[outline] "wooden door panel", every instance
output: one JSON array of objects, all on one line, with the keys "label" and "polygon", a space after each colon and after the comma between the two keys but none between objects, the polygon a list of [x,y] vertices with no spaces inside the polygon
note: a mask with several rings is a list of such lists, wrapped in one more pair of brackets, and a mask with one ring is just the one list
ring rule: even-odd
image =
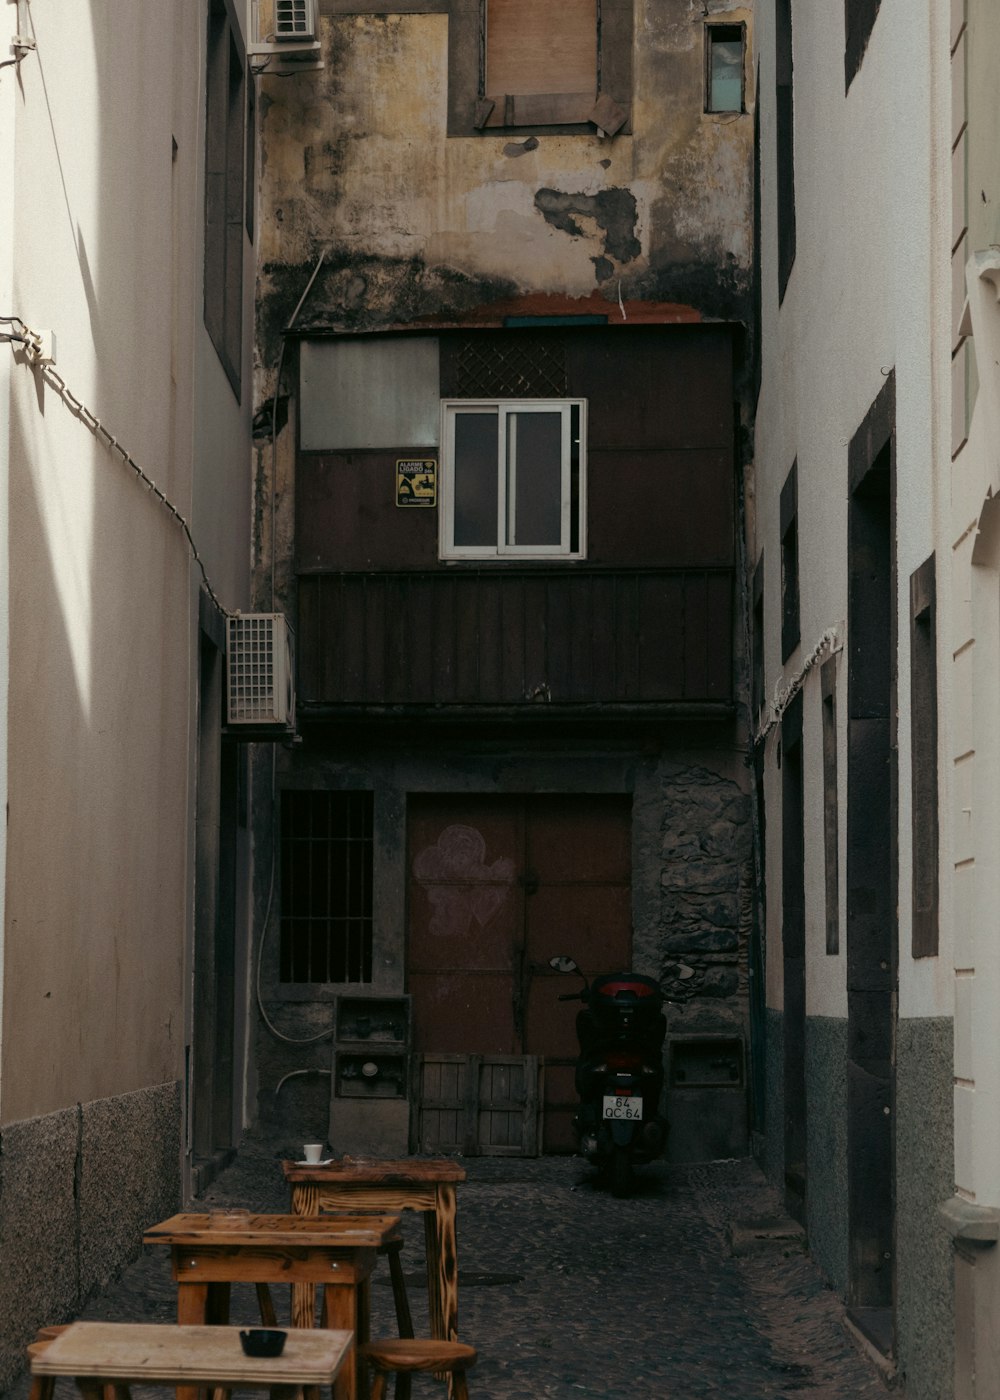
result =
[{"label": "wooden door panel", "polygon": [[[526,956],[531,965],[549,973],[548,962],[555,954],[571,955],[588,977],[600,972],[620,970],[630,958],[631,891],[627,886],[544,886],[526,900]],[[580,983],[563,976],[564,991],[575,991]]]},{"label": "wooden door panel", "polygon": [[413,1022],[413,1043],[416,1051],[489,1055],[514,1053],[512,1012],[513,988],[512,978],[488,973],[457,972],[411,973],[409,984],[414,1011]]},{"label": "wooden door panel", "polygon": [[[558,1003],[560,991],[575,991],[580,983],[552,973],[547,960],[560,952],[573,956],[588,976],[629,966],[631,951],[631,847],[629,798],[618,796],[557,796],[547,795],[416,797],[410,801],[408,983],[413,999],[414,1049],[422,1054],[476,1057],[505,1055],[541,1057],[545,1061],[544,1150],[572,1151],[573,1065],[576,1056],[575,1003]],[[498,1151],[531,1151],[523,1135],[518,1149],[518,1112],[505,1106],[502,1069],[497,1071],[497,1100],[472,1136],[486,1136]],[[437,1134],[451,1109],[441,1108]]]},{"label": "wooden door panel", "polygon": [[585,796],[567,797],[542,796],[531,801],[526,826],[526,865],[544,883],[629,883],[631,874],[631,840],[630,799],[622,796]]},{"label": "wooden door panel", "polygon": [[410,916],[409,965],[412,970],[428,971],[438,968],[492,970],[510,973],[513,968],[513,949],[520,941],[520,891],[510,883],[482,883],[474,887],[443,884],[424,884],[413,881],[410,893]]},{"label": "wooden door panel", "polygon": [[578,1049],[575,1031],[576,1016],[581,1007],[579,1002],[559,1003],[559,993],[576,989],[580,984],[573,979],[555,974],[547,976],[532,977],[527,998],[525,1017],[525,1038],[527,1043],[534,1045],[544,1044],[546,1063],[552,1058],[575,1058]]}]

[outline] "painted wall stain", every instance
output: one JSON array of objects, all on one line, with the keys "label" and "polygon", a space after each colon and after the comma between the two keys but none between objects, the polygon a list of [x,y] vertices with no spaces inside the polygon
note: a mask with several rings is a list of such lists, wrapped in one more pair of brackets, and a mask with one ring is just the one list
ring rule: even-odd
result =
[{"label": "painted wall stain", "polygon": [[626,264],[635,260],[642,253],[642,246],[636,235],[638,213],[636,198],[630,190],[619,188],[603,190],[594,195],[582,193],[567,193],[543,187],[535,195],[535,206],[550,225],[575,237],[587,237],[583,223],[592,223],[603,232],[603,256],[594,259],[598,280],[606,280],[614,270],[613,263]]}]

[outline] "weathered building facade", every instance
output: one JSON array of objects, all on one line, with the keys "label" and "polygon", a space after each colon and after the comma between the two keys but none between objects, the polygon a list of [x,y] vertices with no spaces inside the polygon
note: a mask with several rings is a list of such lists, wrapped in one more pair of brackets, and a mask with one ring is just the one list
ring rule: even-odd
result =
[{"label": "weathered building facade", "polygon": [[257,895],[261,993],[268,1019],[257,1052],[261,1111],[343,1148],[532,1152],[569,1148],[574,1018],[559,1006],[547,959],[568,951],[589,974],[630,962],[654,976],[679,955],[695,966],[698,996],[670,1014],[668,1103],[677,1157],[733,1155],[747,1146],[748,946],[752,931],[753,873],[742,688],[739,523],[747,440],[752,272],[752,8],[587,0],[540,10],[522,3],[332,3],[319,6],[323,68],[262,82],[262,224],[258,309],[257,606],[286,612],[296,626],[298,744],[257,761],[273,796],[256,804]]},{"label": "weathered building facade", "polygon": [[953,597],[953,634],[947,651],[954,660],[943,678],[954,696],[953,722],[945,752],[951,797],[944,814],[954,833],[948,863],[952,895],[955,1040],[954,1073],[954,1194],[944,1203],[943,1217],[954,1241],[955,1337],[955,1395],[964,1400],[996,1394],[1000,1388],[1000,1366],[991,1340],[1000,1284],[996,1249],[1000,1226],[1000,1176],[997,1169],[997,1039],[994,1013],[998,973],[996,925],[997,752],[995,734],[997,656],[1000,639],[997,605],[998,533],[997,514],[998,314],[1000,169],[994,137],[997,101],[990,60],[1000,36],[1000,17],[990,4],[961,0],[951,6],[952,146],[951,240],[953,281],[947,343],[952,353],[952,457],[949,534]]},{"label": "weathered building facade", "polygon": [[249,605],[253,201],[244,202],[245,153],[253,151],[253,115],[242,9],[217,0],[138,6],[22,0],[2,7],[0,119],[0,774],[6,819],[0,849],[3,943],[0,952],[0,1238],[2,1245],[0,1384],[9,1385],[38,1326],[65,1320],[139,1251],[143,1228],[176,1208],[182,1187],[238,1139],[246,1118],[249,854],[245,760],[222,743],[223,612]]},{"label": "weathered building facade", "polygon": [[947,766],[952,599],[947,469],[951,417],[948,362],[950,82],[947,7],[887,0],[810,6],[772,0],[757,13],[760,106],[761,388],[757,407],[752,541],[755,756],[766,875],[768,1092],[764,1161],[807,1229],[810,1249],[845,1300],[857,1329],[900,1373],[911,1398],[951,1394],[954,1321],[951,1250],[938,1208],[953,1192],[953,955],[949,868],[966,860]]}]

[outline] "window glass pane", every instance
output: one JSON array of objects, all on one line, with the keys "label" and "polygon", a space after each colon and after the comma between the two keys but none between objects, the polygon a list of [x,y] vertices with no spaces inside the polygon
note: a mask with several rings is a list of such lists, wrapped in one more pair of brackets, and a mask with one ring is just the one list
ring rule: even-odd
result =
[{"label": "window glass pane", "polygon": [[508,544],[526,546],[560,545],[562,538],[562,477],[561,460],[562,438],[562,415],[558,412],[516,412],[508,415]]},{"label": "window glass pane", "polygon": [[742,106],[743,52],[742,36],[728,30],[723,33],[710,31],[710,110],[715,112],[726,111],[740,111]]},{"label": "window glass pane", "polygon": [[597,0],[553,0],[539,5],[538,0],[487,0],[486,92],[491,95],[524,95],[597,92]]},{"label": "window glass pane", "polygon": [[436,336],[372,340],[303,340],[300,349],[300,421],[302,450],[398,449],[407,450],[438,445],[440,400],[439,350]]},{"label": "window glass pane", "polygon": [[454,512],[454,543],[456,547],[497,546],[497,533],[498,414],[494,413],[459,413],[454,418],[455,439],[453,472]]}]

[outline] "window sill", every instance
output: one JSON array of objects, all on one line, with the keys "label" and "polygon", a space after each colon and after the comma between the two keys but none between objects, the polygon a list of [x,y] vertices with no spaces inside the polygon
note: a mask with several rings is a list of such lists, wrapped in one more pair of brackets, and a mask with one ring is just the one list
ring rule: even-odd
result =
[{"label": "window sill", "polygon": [[598,133],[609,136],[630,131],[630,112],[604,93],[595,97],[593,92],[528,95],[522,96],[509,94],[483,97],[478,100],[474,125],[477,130],[536,128],[555,128]]}]

